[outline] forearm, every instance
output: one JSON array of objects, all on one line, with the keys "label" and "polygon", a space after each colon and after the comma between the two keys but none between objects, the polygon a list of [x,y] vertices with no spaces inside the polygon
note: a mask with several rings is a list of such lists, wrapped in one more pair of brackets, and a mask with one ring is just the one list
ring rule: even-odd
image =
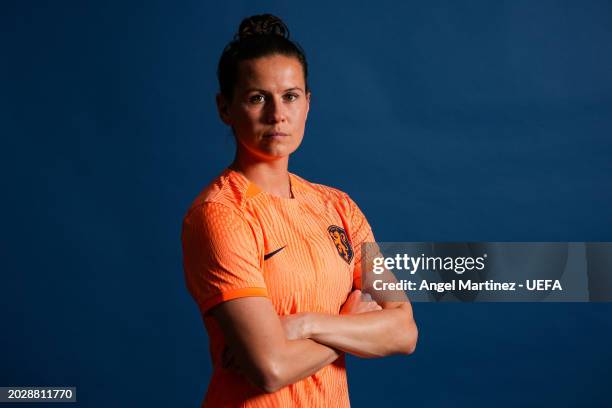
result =
[{"label": "forearm", "polygon": [[222,328],[227,346],[222,361],[225,367],[236,370],[254,385],[267,392],[273,392],[285,386],[296,382],[313,374],[338,358],[339,352],[331,347],[302,337],[286,335],[280,320],[268,298],[260,297],[244,297],[225,302],[212,310],[213,316]]},{"label": "forearm", "polygon": [[271,371],[264,389],[268,392],[273,392],[287,385],[292,384],[312,375],[336,360],[341,354],[341,352],[327,345],[322,344],[310,339],[300,339],[296,340],[287,340],[284,346],[279,349],[272,357],[273,361],[270,363]]},{"label": "forearm", "polygon": [[306,337],[314,340],[319,343],[362,357],[380,357],[393,354],[409,354],[414,351],[418,334],[416,325],[413,319],[410,306],[406,303],[406,306],[359,314],[337,315],[332,315],[317,313],[309,313],[306,319]]}]

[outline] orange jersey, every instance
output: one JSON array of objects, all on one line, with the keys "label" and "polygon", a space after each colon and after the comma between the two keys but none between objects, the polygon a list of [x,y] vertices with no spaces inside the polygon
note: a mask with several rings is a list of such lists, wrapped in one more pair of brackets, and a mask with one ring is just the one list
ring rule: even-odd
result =
[{"label": "orange jersey", "polygon": [[182,237],[185,275],[188,289],[200,308],[209,337],[213,374],[202,406],[207,407],[348,407],[349,401],[344,356],[309,377],[271,393],[262,392],[240,375],[223,367],[221,362],[225,341],[217,321],[206,311],[223,301],[248,296],[264,296],[269,298],[279,316],[303,312],[337,314],[352,289],[361,287],[361,242],[374,242],[370,226],[359,208],[345,193],[329,187],[308,182],[293,174],[289,174],[294,198],[281,198],[264,192],[240,173],[227,169],[196,198],[184,219]]}]

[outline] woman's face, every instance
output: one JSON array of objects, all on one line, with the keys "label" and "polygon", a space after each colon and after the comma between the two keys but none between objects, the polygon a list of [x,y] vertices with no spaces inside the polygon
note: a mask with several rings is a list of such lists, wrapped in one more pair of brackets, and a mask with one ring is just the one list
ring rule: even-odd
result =
[{"label": "woman's face", "polygon": [[303,137],[309,106],[310,94],[306,92],[302,66],[297,58],[280,55],[274,55],[241,62],[239,66],[238,77],[232,100],[228,102],[221,94],[216,98],[222,120],[233,129],[239,149],[253,159],[267,161],[287,157],[299,147]]}]

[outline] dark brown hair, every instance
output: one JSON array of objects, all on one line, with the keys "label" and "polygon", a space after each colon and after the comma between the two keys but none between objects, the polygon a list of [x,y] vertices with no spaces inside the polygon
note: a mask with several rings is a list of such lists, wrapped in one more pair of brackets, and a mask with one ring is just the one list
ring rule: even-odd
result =
[{"label": "dark brown hair", "polygon": [[308,91],[307,77],[308,73],[306,57],[302,48],[295,42],[289,39],[289,29],[281,19],[270,14],[262,14],[245,18],[240,24],[238,31],[234,38],[224,49],[219,62],[217,72],[221,94],[229,100],[231,100],[237,79],[238,69],[240,62],[247,60],[278,54],[297,58],[303,69],[306,92]]}]

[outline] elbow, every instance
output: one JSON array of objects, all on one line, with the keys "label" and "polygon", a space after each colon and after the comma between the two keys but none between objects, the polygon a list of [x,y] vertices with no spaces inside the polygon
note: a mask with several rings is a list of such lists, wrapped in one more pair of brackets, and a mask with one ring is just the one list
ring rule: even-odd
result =
[{"label": "elbow", "polygon": [[239,367],[243,368],[240,372],[250,383],[263,392],[268,393],[273,393],[291,383],[291,363],[287,358],[283,352],[283,347],[277,347],[274,349],[269,349],[255,355],[245,358],[245,361],[239,363]]},{"label": "elbow", "polygon": [[410,355],[415,352],[418,338],[418,330],[416,324],[411,316],[407,316],[406,320],[401,323],[396,324],[393,332],[391,332],[389,338],[393,338],[394,342],[387,342],[383,352],[378,354],[367,357],[382,357],[392,355]]},{"label": "elbow", "polygon": [[260,387],[265,393],[273,393],[279,390],[285,386],[280,377],[278,371],[272,368],[262,376],[262,379]]},{"label": "elbow", "polygon": [[413,319],[409,324],[407,329],[405,329],[404,336],[404,341],[401,349],[400,354],[406,355],[410,355],[415,352],[418,339],[418,329]]},{"label": "elbow", "polygon": [[396,338],[401,339],[396,346],[396,353],[403,355],[410,355],[415,352],[418,339],[418,329],[412,313],[412,308],[406,304],[401,307],[406,310],[403,316],[403,323],[397,325],[398,332],[396,334]]},{"label": "elbow", "polygon": [[272,358],[269,358],[259,366],[255,375],[252,381],[257,387],[266,393],[274,393],[287,385],[282,374],[281,364]]}]

